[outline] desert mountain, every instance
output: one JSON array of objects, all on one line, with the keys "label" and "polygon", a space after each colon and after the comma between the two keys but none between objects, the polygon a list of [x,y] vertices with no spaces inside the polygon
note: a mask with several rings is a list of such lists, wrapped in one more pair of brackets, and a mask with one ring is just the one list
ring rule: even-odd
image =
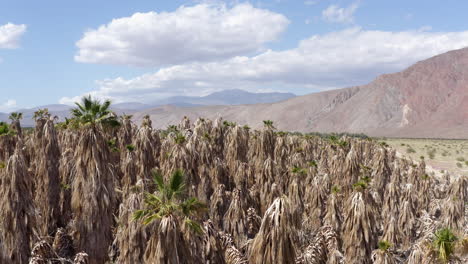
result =
[{"label": "desert mountain", "polygon": [[310,94],[275,103],[229,106],[210,106],[183,108],[174,106],[164,106],[140,112],[134,115],[137,121],[148,113],[156,126],[163,127],[178,122],[184,115],[194,119],[199,117],[214,118],[221,116],[228,120],[254,127],[262,126],[262,120],[270,119],[274,121],[278,129],[293,131],[345,132],[364,133],[374,136],[457,138],[467,138],[468,132],[468,48],[451,51],[417,63],[405,70],[397,73],[381,75],[372,82],[366,85]]},{"label": "desert mountain", "polygon": [[291,93],[281,93],[277,92],[265,93],[253,93],[239,89],[232,89],[213,93],[206,96],[202,96],[198,97],[194,96],[175,96],[145,104],[137,102],[131,102],[115,104],[114,107],[120,109],[142,110],[166,105],[172,105],[182,107],[216,105],[237,105],[248,104],[271,103],[282,101],[295,97],[295,95]]},{"label": "desert mountain", "polygon": [[295,95],[291,93],[280,93],[276,92],[268,93],[253,93],[246,91],[238,89],[233,89],[213,93],[209,95],[201,97],[177,96],[155,102],[152,104],[163,105],[188,106],[189,105],[234,105],[249,104],[268,103],[272,103],[281,101],[295,97]]},{"label": "desert mountain", "polygon": [[[253,93],[238,89],[234,89],[232,90],[227,90],[210,94],[210,95],[198,97],[184,96],[176,96],[157,101],[147,104],[136,102],[129,102],[114,104],[112,109],[119,114],[131,114],[135,112],[162,106],[165,105],[173,105],[179,107],[218,105],[233,105],[248,104],[271,103],[280,101],[295,97],[295,95],[291,93],[281,93],[277,92],[267,93]],[[35,126],[33,118],[34,112],[40,109],[47,108],[52,115],[57,116],[61,120],[68,116],[71,108],[70,106],[61,104],[55,104],[25,109],[21,109],[17,111],[23,113],[23,117],[22,124],[27,127]],[[0,113],[0,121],[8,121],[8,114],[4,113]]]}]

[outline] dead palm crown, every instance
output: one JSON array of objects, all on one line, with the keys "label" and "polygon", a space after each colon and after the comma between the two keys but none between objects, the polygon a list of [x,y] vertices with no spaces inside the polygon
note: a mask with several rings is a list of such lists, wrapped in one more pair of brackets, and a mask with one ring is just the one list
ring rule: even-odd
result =
[{"label": "dead palm crown", "polygon": [[159,121],[145,115],[139,127],[127,116],[117,117],[111,110],[111,101],[101,101],[85,96],[72,111],[70,118],[57,125],[46,108],[35,113],[36,126],[32,133],[21,133],[20,114],[12,115],[12,125],[0,124],[0,259],[0,263],[132,263],[190,264],[201,263],[241,264],[250,263],[352,263],[467,263],[468,178],[435,175],[425,171],[424,160],[412,161],[398,157],[391,148],[374,140],[338,135],[305,134],[276,131],[271,119],[257,125],[264,128],[257,130],[220,118],[213,120],[199,118],[193,125],[187,117],[179,124],[161,130]]}]

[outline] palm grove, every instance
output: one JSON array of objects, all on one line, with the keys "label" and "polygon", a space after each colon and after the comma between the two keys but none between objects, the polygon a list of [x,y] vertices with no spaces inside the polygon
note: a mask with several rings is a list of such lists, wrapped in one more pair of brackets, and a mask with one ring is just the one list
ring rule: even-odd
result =
[{"label": "palm grove", "polygon": [[265,119],[263,130],[255,130],[219,119],[213,121],[198,118],[193,125],[188,118],[164,130],[154,130],[149,116],[145,117],[139,127],[132,123],[131,116],[117,116],[110,109],[110,101],[101,102],[90,97],[84,97],[71,112],[71,118],[59,123],[45,108],[34,114],[35,129],[22,131],[22,113],[11,113],[11,124],[0,123],[0,263],[255,263],[467,263],[468,178],[426,173],[424,160],[416,162],[397,157],[395,151],[371,139],[348,137],[306,135],[276,131],[272,121]]}]

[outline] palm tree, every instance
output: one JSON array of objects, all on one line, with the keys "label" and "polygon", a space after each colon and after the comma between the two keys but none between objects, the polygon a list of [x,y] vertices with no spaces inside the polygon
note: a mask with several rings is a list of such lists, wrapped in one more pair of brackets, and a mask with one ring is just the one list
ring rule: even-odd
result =
[{"label": "palm tree", "polygon": [[45,109],[40,109],[34,112],[33,118],[36,122],[37,121],[40,119],[48,119],[50,116],[50,114],[47,108],[43,108]]},{"label": "palm tree", "polygon": [[90,96],[85,96],[81,99],[81,103],[75,102],[77,108],[73,108],[71,111],[72,116],[77,120],[83,125],[89,125],[93,126],[98,123],[102,124],[106,126],[114,127],[119,125],[117,118],[110,109],[111,104],[111,100],[106,100],[102,103],[98,100],[93,98],[89,95]]},{"label": "palm tree", "polygon": [[448,228],[444,228],[439,230],[435,233],[434,246],[437,252],[438,252],[439,258],[443,263],[448,263],[451,258],[454,251],[455,245],[455,243],[458,239],[452,231]]},{"label": "palm tree", "polygon": [[23,114],[18,112],[12,112],[9,117],[9,118],[12,122],[11,123],[11,129],[16,132],[16,134],[20,137],[22,137],[22,131],[20,121],[23,117]]},{"label": "palm tree", "polygon": [[153,173],[153,178],[158,190],[157,194],[146,193],[145,201],[146,209],[138,210],[134,213],[134,220],[143,220],[143,224],[148,224],[157,219],[161,219],[167,217],[175,217],[179,222],[183,221],[189,228],[198,233],[202,233],[202,226],[196,221],[192,220],[192,217],[202,212],[206,209],[206,205],[202,203],[196,198],[184,198],[186,187],[184,173],[180,170],[176,170],[171,176],[168,183],[164,182],[163,177],[159,172],[155,171]]},{"label": "palm tree", "polygon": [[271,120],[264,120],[263,123],[265,128],[270,129],[275,129],[274,124],[273,126],[273,121]]},{"label": "palm tree", "polygon": [[22,119],[23,117],[23,113],[19,112],[12,112],[9,117],[10,120],[13,121],[18,121]]}]

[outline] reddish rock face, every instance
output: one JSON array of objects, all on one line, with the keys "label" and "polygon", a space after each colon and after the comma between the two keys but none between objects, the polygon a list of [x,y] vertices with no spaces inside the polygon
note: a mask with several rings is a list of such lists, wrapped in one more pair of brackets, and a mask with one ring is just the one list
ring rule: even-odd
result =
[{"label": "reddish rock face", "polygon": [[347,132],[361,132],[374,136],[417,137],[454,138],[468,138],[468,47],[446,53],[417,63],[402,72],[382,75],[367,85],[311,94],[294,98],[277,103],[235,106],[216,106],[185,108],[174,107],[153,109],[134,115],[137,119],[149,113],[156,125],[162,127],[176,123],[184,116],[194,119],[201,117],[213,119],[221,115],[226,119],[242,124],[248,124],[254,128],[262,126],[262,120],[273,120],[279,129],[292,131]]}]

